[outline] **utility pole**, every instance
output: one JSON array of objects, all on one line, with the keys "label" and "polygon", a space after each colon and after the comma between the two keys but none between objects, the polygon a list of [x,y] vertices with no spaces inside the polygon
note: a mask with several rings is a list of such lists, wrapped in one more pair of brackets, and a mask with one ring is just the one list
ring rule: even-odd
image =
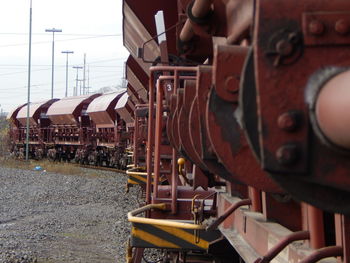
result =
[{"label": "utility pole", "polygon": [[83,79],[78,79],[79,85],[79,95],[83,95],[82,91],[83,89],[82,85],[83,81]]},{"label": "utility pole", "polygon": [[45,32],[52,32],[53,39],[52,42],[52,72],[51,89],[51,99],[53,99],[54,85],[54,34],[57,32],[62,32],[62,30],[61,29],[57,29],[53,28],[51,29],[46,29]]},{"label": "utility pole", "polygon": [[71,51],[65,50],[67,51],[62,51],[60,52],[66,54],[66,84],[65,97],[69,96],[68,95],[68,56],[69,54],[73,54],[75,52]]},{"label": "utility pole", "polygon": [[77,96],[78,88],[78,78],[79,80],[78,76],[78,72],[80,68],[81,69],[84,67],[78,66],[73,66],[73,68],[77,70],[76,77],[76,85],[75,89],[73,93],[75,93],[72,95]]},{"label": "utility pole", "polygon": [[83,93],[85,96],[85,85],[86,73],[85,75],[86,71],[86,55],[84,52],[84,62],[83,77]]},{"label": "utility pole", "polygon": [[27,90],[28,94],[27,95],[27,109],[26,128],[26,155],[25,153],[26,161],[30,160],[29,159],[29,122],[30,102],[30,96],[31,76],[31,54],[32,34],[32,0],[30,0],[30,8],[29,35],[29,49],[28,68],[28,86]]},{"label": "utility pole", "polygon": [[87,94],[91,93],[90,92],[90,81],[89,77],[90,71],[88,66],[88,81]]}]

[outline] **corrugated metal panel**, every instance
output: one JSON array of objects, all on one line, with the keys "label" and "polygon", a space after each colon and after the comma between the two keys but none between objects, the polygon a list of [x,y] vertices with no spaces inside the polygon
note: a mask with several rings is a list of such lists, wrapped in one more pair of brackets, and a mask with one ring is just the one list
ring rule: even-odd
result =
[{"label": "corrugated metal panel", "polygon": [[27,105],[27,103],[23,104],[17,107],[13,110],[10,112],[9,113],[6,118],[8,120],[12,120],[12,121],[16,119],[18,113],[21,109],[23,107]]},{"label": "corrugated metal panel", "polygon": [[[40,117],[41,110],[48,107],[53,103],[59,99],[52,99],[50,100],[42,101],[38,102],[34,102],[30,103],[30,107],[29,116],[30,125],[36,125],[39,123],[37,122]],[[18,113],[17,115],[17,119],[22,125],[26,125],[27,113],[27,107],[22,107]],[[46,114],[46,112],[43,113]]]},{"label": "corrugated metal panel", "polygon": [[118,92],[108,93],[104,94],[97,98],[89,104],[89,106],[87,109],[87,113],[106,111],[109,106],[113,101],[117,97],[126,92],[124,91],[120,91],[122,92]]},{"label": "corrugated metal panel", "polygon": [[[146,29],[142,23],[137,17],[133,11],[125,1],[123,7],[123,19],[124,45],[133,56],[135,58],[137,58],[137,48],[142,47],[143,43],[151,39],[152,37]],[[144,54],[144,59],[154,61],[159,55],[160,57],[160,52],[159,47],[155,41],[152,41],[145,45]],[[144,63],[141,59],[136,59],[145,72],[149,75],[149,64]]]},{"label": "corrugated metal panel", "polygon": [[144,86],[138,78],[136,74],[137,74],[136,72],[134,73],[128,65],[127,67],[127,77],[128,81],[132,87],[136,90],[141,99],[145,102],[147,102],[147,91],[145,86],[144,88]]},{"label": "corrugated metal panel", "polygon": [[125,94],[125,90],[121,92],[116,92],[105,94],[97,98],[91,103],[87,109],[87,113],[93,121],[95,124],[99,126],[104,125],[104,127],[109,126],[114,126],[115,116],[114,108],[116,104],[119,100],[122,95]]},{"label": "corrugated metal panel", "polygon": [[[155,23],[154,15],[160,10],[164,11],[165,23],[165,28],[169,28],[175,25],[178,21],[178,0],[148,0],[146,5],[143,1],[137,0],[125,0],[124,2],[128,4],[129,8],[132,10],[135,15],[142,23],[142,24],[152,37],[157,34]],[[174,29],[166,32],[168,51],[169,54],[176,54],[176,30]],[[185,1],[179,1],[179,6],[180,8],[183,3],[185,10],[189,0]]]},{"label": "corrugated metal panel", "polygon": [[134,121],[130,112],[127,108],[129,107],[129,103],[128,105],[129,100],[129,96],[126,92],[119,100],[114,109],[126,123],[131,123]]},{"label": "corrugated metal panel", "polygon": [[94,94],[92,95],[86,95],[70,97],[66,97],[52,104],[48,110],[47,115],[54,124],[61,124],[72,125],[77,124],[78,119],[81,114],[82,110],[84,109],[84,105],[88,104],[96,98],[102,94]]}]

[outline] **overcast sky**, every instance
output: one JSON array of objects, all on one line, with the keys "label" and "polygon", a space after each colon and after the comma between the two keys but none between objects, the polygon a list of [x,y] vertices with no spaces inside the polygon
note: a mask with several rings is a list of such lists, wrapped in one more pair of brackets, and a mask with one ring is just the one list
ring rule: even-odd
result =
[{"label": "overcast sky", "polygon": [[[33,0],[32,48],[31,102],[39,101],[51,98],[52,33],[46,33],[45,29],[53,28],[62,29],[62,33],[55,33],[55,66],[54,97],[61,98],[65,95],[66,63],[66,55],[60,52],[64,50],[72,50],[75,54],[69,55],[68,96],[72,96],[76,77],[76,70],[71,67],[75,65],[83,66],[84,52],[86,56],[87,69],[89,69],[89,83],[93,90],[108,86],[114,86],[119,85],[124,74],[123,69],[128,53],[122,44],[122,0]],[[0,5],[0,106],[3,111],[10,111],[18,105],[25,103],[27,99],[29,24],[29,16],[30,0],[1,0]],[[83,71],[79,70],[79,79],[83,78]]]}]

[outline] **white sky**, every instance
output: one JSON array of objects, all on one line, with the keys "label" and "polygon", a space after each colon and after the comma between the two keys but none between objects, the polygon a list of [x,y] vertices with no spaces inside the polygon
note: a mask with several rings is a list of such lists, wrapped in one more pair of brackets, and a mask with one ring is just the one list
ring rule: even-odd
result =
[{"label": "white sky", "polygon": [[[33,0],[32,49],[31,100],[33,102],[51,98],[52,33],[46,33],[44,29],[55,28],[62,29],[62,33],[55,33],[55,54],[54,97],[59,98],[63,97],[65,92],[66,66],[66,55],[60,52],[64,50],[72,50],[75,54],[69,55],[68,84],[68,96],[72,96],[73,88],[76,82],[76,70],[71,67],[75,65],[83,66],[84,54],[86,52],[86,61],[89,68],[90,87],[94,90],[107,86],[115,86],[121,83],[121,79],[124,74],[123,69],[128,53],[123,46],[122,39],[122,0]],[[30,0],[0,0],[0,108],[4,111],[10,111],[18,105],[26,103],[27,97],[29,34],[29,16]],[[79,70],[79,79],[83,78],[83,71]]]}]

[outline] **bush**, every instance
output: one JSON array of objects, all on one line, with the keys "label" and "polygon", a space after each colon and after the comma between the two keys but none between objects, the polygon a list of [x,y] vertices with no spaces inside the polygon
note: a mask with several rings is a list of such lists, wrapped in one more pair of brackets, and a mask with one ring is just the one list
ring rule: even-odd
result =
[{"label": "bush", "polygon": [[10,144],[9,131],[9,123],[6,117],[1,116],[0,119],[0,156],[7,156],[9,153]]}]

